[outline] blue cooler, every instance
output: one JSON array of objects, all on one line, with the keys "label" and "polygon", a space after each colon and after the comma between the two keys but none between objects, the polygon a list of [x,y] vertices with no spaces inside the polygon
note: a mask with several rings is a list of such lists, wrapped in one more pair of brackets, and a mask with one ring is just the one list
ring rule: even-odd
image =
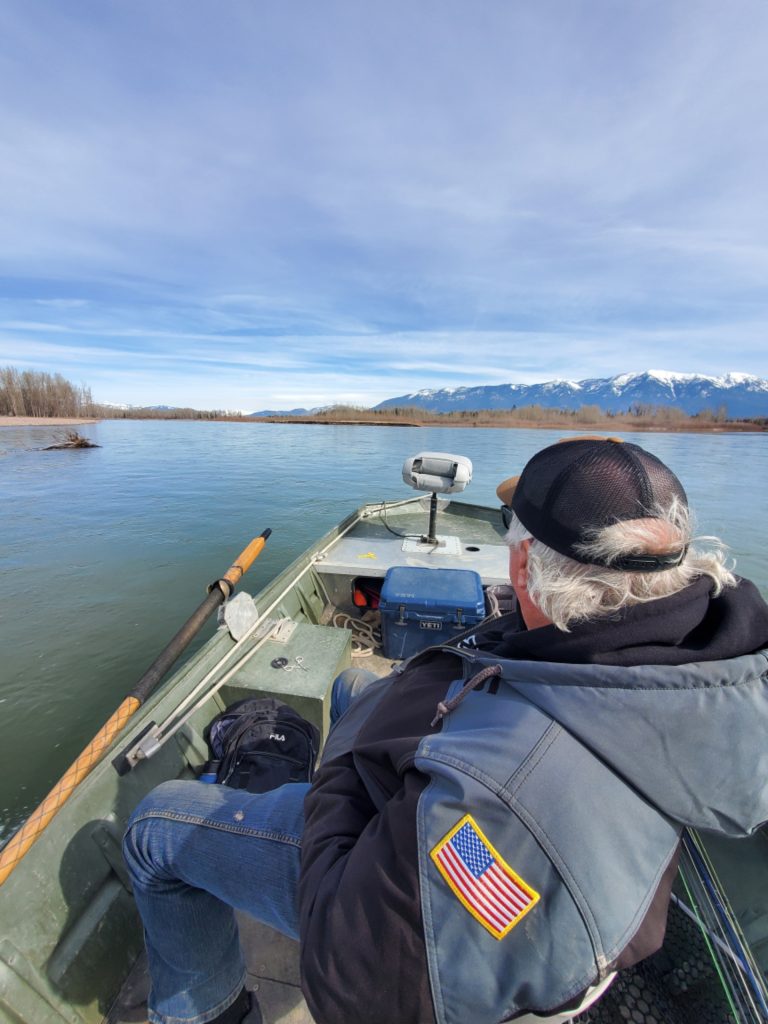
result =
[{"label": "blue cooler", "polygon": [[383,656],[394,659],[404,659],[428,647],[442,643],[485,618],[485,603],[481,579],[475,571],[398,566],[387,571],[382,588],[379,608],[381,615]]}]

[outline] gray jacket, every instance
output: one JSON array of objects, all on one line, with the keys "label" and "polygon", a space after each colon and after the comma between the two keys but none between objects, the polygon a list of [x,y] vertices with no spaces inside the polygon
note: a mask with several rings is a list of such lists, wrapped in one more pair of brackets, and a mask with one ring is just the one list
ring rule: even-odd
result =
[{"label": "gray jacket", "polygon": [[443,721],[443,730],[420,741],[415,765],[431,779],[419,800],[417,821],[422,912],[433,1001],[438,1024],[482,1024],[564,1004],[603,976],[641,923],[685,825],[734,837],[749,834],[768,818],[768,652],[681,666],[620,667],[520,661],[453,649],[466,660],[465,676],[450,687],[447,699],[459,693],[467,679],[485,666],[501,665],[501,681],[471,691]]}]

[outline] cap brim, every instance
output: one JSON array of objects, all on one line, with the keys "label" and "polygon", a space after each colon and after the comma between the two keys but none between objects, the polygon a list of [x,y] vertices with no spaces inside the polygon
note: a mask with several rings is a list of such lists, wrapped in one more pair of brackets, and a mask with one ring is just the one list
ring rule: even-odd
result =
[{"label": "cap brim", "polygon": [[520,479],[519,475],[505,479],[496,487],[496,493],[503,505],[511,505],[512,499],[516,488]]}]

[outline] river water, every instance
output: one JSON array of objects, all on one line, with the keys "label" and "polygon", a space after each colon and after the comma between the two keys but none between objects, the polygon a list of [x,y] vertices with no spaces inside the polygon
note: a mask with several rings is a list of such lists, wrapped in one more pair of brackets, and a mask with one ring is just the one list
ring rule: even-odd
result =
[{"label": "river water", "polygon": [[[243,585],[253,593],[346,514],[367,501],[413,496],[400,477],[405,457],[433,449],[471,457],[475,479],[461,498],[472,503],[497,505],[495,484],[518,470],[529,456],[561,435],[555,432],[502,429],[368,427],[117,420],[81,427],[81,432],[103,446],[99,449],[43,452],[58,431],[50,427],[0,428],[0,784],[0,842],[27,815],[108,716],[174,632],[205,595],[206,584],[220,575],[253,536],[270,526],[274,533]],[[716,533],[729,543],[740,573],[753,579],[768,598],[768,440],[764,434],[626,434],[621,436],[643,445],[670,465],[682,479],[698,518],[699,533]]]}]

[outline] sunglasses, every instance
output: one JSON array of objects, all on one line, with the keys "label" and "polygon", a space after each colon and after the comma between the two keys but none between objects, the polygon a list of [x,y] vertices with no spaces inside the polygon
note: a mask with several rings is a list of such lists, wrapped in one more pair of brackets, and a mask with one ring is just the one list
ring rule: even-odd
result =
[{"label": "sunglasses", "polygon": [[502,521],[505,529],[508,529],[512,521],[513,511],[511,507],[507,505],[502,505],[500,510],[501,514]]}]

